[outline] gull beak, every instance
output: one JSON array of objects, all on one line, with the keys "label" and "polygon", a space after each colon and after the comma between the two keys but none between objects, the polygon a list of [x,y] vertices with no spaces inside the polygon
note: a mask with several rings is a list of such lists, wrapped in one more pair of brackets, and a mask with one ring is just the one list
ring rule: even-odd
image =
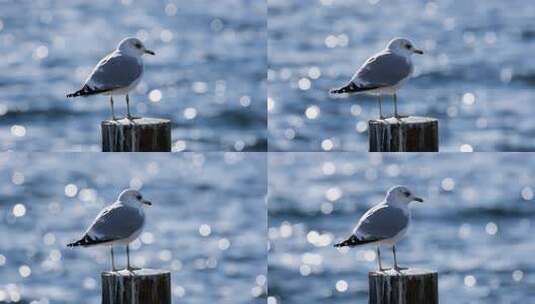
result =
[{"label": "gull beak", "polygon": [[414,51],[413,52],[420,55],[424,54],[423,50],[418,49],[414,49]]},{"label": "gull beak", "polygon": [[147,200],[143,200],[142,203],[146,205],[150,206],[153,204],[151,202]]},{"label": "gull beak", "polygon": [[152,55],[155,55],[155,52],[154,51],[145,49],[144,52],[144,53]]},{"label": "gull beak", "polygon": [[423,199],[418,197],[414,197],[413,200],[414,201],[421,203],[425,202],[424,201]]}]

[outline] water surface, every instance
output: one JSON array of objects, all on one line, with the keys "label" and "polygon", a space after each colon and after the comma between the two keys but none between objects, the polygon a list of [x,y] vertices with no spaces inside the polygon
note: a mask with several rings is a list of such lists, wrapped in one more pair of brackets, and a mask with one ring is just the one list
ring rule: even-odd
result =
[{"label": "water surface", "polygon": [[[262,154],[219,153],[171,155],[167,154],[152,155],[144,154],[96,156],[97,154],[34,154],[5,154],[0,157],[0,170],[5,173],[0,177],[0,303],[43,303],[100,303],[100,273],[111,268],[108,247],[67,248],[66,244],[78,239],[103,207],[116,199],[119,192],[126,187],[141,188],[144,197],[152,201],[154,205],[145,209],[147,220],[144,232],[130,247],[133,266],[169,270],[172,274],[173,303],[265,303],[266,275],[266,209],[264,200],[266,189],[266,158]],[[122,269],[126,262],[123,248],[116,248],[116,264]]]},{"label": "water surface", "polygon": [[[309,303],[368,303],[368,272],[376,269],[375,246],[369,246],[348,250],[337,250],[331,246],[350,234],[359,217],[370,207],[382,199],[386,190],[395,185],[404,184],[426,200],[423,204],[412,204],[412,224],[406,237],[398,243],[397,249],[399,265],[436,270],[439,274],[440,303],[529,303],[535,301],[535,264],[532,259],[535,248],[534,228],[535,204],[534,198],[535,176],[531,169],[535,164],[535,157],[518,154],[505,155],[494,153],[477,154],[397,155],[356,153],[274,153],[269,156],[269,227],[268,236],[270,244],[268,274],[270,304]],[[390,248],[382,248],[383,265],[390,267],[393,263]]]},{"label": "water surface", "polygon": [[[0,150],[47,151],[100,151],[100,122],[112,116],[107,96],[67,99],[64,95],[78,89],[96,63],[115,48],[120,40],[128,36],[136,36],[144,41],[145,45],[156,52],[156,56],[144,56],[145,72],[143,80],[131,95],[132,112],[142,116],[167,118],[173,120],[173,150],[178,151],[235,151],[266,150],[266,1],[229,0],[221,1],[134,1],[130,0],[64,1],[0,1],[0,103]],[[123,97],[116,97],[116,116],[124,116],[127,108]]]},{"label": "water surface", "polygon": [[[415,68],[414,78],[408,81],[398,94],[399,113],[439,118],[441,151],[514,151],[535,150],[535,142],[529,139],[535,136],[535,124],[531,114],[535,112],[534,96],[535,62],[530,59],[535,51],[535,6],[523,0],[458,1],[454,0],[438,1],[400,0],[389,1],[331,0],[298,1],[269,0],[268,44],[269,84],[269,149],[275,151],[327,151],[331,150],[368,151],[367,120],[378,117],[377,98],[364,96],[336,99],[328,96],[328,90],[346,83],[361,64],[369,57],[386,46],[387,42],[398,35],[410,38],[416,46],[425,50],[426,55],[413,57]],[[394,112],[390,97],[383,104],[385,114]]]}]

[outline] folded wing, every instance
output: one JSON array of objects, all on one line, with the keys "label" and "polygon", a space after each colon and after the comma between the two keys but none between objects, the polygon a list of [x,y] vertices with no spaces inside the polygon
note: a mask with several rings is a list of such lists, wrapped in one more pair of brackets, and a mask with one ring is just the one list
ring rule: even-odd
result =
[{"label": "folded wing", "polygon": [[140,77],[143,71],[143,65],[139,62],[137,58],[131,56],[127,56],[118,52],[113,52],[101,60],[94,69],[86,81],[85,85],[94,90],[99,91],[107,91],[127,87],[130,85]]},{"label": "folded wing", "polygon": [[408,217],[401,209],[392,207],[385,204],[380,204],[369,210],[359,221],[353,232],[353,233],[361,242],[369,242],[378,241],[391,238],[395,236],[408,226]]},{"label": "folded wing", "polygon": [[144,217],[134,208],[128,207],[121,204],[114,204],[101,211],[101,212],[94,221],[81,239],[75,242],[68,244],[69,247],[82,246],[90,246],[114,241],[128,238],[141,229],[142,229],[144,222]]},{"label": "folded wing", "polygon": [[393,86],[411,75],[413,69],[411,64],[403,57],[390,52],[385,51],[374,56],[367,60],[360,69],[356,72],[351,81],[352,82],[362,89],[368,87],[371,89]]}]

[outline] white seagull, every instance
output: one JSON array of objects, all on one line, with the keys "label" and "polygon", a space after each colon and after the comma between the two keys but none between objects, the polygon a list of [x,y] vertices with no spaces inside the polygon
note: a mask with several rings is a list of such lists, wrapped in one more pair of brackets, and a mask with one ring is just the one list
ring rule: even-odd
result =
[{"label": "white seagull", "polygon": [[114,51],[100,60],[86,80],[82,88],[76,92],[66,95],[66,97],[88,96],[99,94],[110,96],[110,100],[113,120],[116,120],[113,105],[113,96],[118,95],[126,95],[127,111],[127,119],[135,119],[130,113],[128,93],[136,87],[143,75],[143,66],[142,55],[146,54],[155,55],[153,51],[146,49],[142,42],[138,39],[129,37],[122,40]]},{"label": "white seagull", "polygon": [[143,205],[153,205],[150,201],[144,199],[138,190],[127,189],[121,192],[116,202],[105,208],[101,211],[80,240],[66,245],[69,247],[76,247],[78,246],[87,247],[99,245],[105,245],[110,246],[111,252],[111,260],[112,270],[116,271],[114,256],[113,246],[118,245],[126,246],[127,260],[127,270],[134,270],[130,266],[129,247],[129,243],[135,240],[143,230],[145,222],[145,215],[143,209]]},{"label": "white seagull", "polygon": [[397,110],[397,99],[396,92],[413,73],[413,64],[411,58],[412,54],[423,54],[422,50],[415,48],[413,44],[408,39],[402,38],[395,38],[388,43],[387,47],[367,60],[356,72],[348,84],[340,88],[331,90],[330,94],[357,94],[366,93],[378,96],[378,101],[380,114],[380,118],[384,120],[381,103],[383,94],[389,95],[393,95],[395,116],[396,118],[400,117]]},{"label": "white seagull", "polygon": [[395,186],[388,191],[385,199],[381,202],[367,211],[360,219],[355,227],[351,236],[344,241],[334,245],[334,247],[353,247],[366,244],[376,244],[377,248],[378,266],[380,271],[384,271],[381,262],[380,250],[379,245],[385,245],[392,246],[392,250],[394,258],[394,270],[399,271],[405,269],[398,266],[397,262],[395,244],[406,235],[411,219],[411,212],[408,205],[413,201],[422,202],[424,200],[413,195],[410,190],[403,186]]}]

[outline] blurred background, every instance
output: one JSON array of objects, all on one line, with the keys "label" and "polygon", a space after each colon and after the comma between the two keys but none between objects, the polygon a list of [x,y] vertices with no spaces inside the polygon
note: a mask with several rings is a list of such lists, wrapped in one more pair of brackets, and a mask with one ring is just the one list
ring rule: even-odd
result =
[{"label": "blurred background", "polygon": [[[173,120],[173,151],[263,151],[267,150],[266,129],[266,2],[261,0],[189,1],[168,0],[164,1],[135,0],[57,1],[47,0],[29,1],[1,0],[0,5],[0,70],[0,150],[49,151],[100,151],[100,121],[111,117],[109,98],[105,96],[66,99],[65,94],[77,90],[100,59],[115,49],[120,40],[128,36],[137,36],[149,48],[156,52],[156,56],[144,56],[145,74],[136,91],[130,95],[134,112],[143,116],[167,118]],[[127,110],[124,98],[115,98],[117,116],[124,116]]]},{"label": "blurred background", "polygon": [[[435,117],[440,121],[441,151],[516,151],[535,150],[535,121],[531,118],[534,111],[535,61],[530,59],[535,50],[535,7],[523,0],[456,1],[398,0],[391,1],[369,0],[322,0],[306,1],[269,0],[268,51],[268,81],[269,149],[273,151],[283,150],[300,151],[328,151],[333,150],[368,151],[367,121],[379,116],[376,98],[364,96],[336,99],[328,96],[328,89],[345,84],[364,61],[378,51],[384,49],[388,41],[397,36],[406,36],[427,53],[422,56],[414,56],[415,73],[398,94],[400,113]],[[391,98],[387,98],[383,104],[384,114],[394,112]]]},{"label": "blurred background", "polygon": [[[146,155],[112,155],[96,157],[90,154],[4,154],[0,158],[0,206],[0,303],[52,304],[61,303],[100,303],[100,273],[111,268],[108,247],[67,249],[66,244],[79,238],[101,209],[116,199],[121,190],[127,187],[140,188],[144,196],[153,202],[152,206],[145,209],[147,220],[144,232],[131,246],[132,265],[139,267],[167,269],[172,272],[173,303],[265,303],[266,275],[266,157],[262,154],[229,153],[198,153]],[[116,266],[123,268],[126,262],[123,248],[116,248]]]},{"label": "blurred background", "polygon": [[[332,245],[348,236],[360,217],[369,208],[382,200],[387,190],[394,185],[403,184],[425,199],[424,204],[412,204],[412,225],[407,235],[397,246],[398,261],[403,266],[433,269],[439,272],[439,294],[441,303],[530,303],[535,301],[535,263],[532,256],[535,251],[534,227],[535,205],[534,197],[535,177],[532,169],[535,165],[534,155],[483,153],[474,154],[398,155],[357,153],[278,153],[269,155],[269,221],[268,235],[270,247],[269,256],[269,304],[310,303],[368,303],[368,272],[377,269],[375,246],[366,246],[349,250],[336,250]],[[384,247],[382,251],[383,265],[391,266],[393,262],[391,249]]]}]

